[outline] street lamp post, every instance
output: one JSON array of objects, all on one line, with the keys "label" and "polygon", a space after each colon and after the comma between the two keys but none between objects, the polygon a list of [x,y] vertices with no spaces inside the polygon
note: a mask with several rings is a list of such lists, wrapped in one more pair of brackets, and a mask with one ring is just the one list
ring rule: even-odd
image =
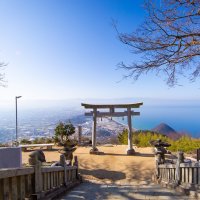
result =
[{"label": "street lamp post", "polygon": [[18,146],[18,125],[17,112],[17,102],[18,98],[21,98],[23,96],[17,96],[15,97],[16,111],[16,146]]}]

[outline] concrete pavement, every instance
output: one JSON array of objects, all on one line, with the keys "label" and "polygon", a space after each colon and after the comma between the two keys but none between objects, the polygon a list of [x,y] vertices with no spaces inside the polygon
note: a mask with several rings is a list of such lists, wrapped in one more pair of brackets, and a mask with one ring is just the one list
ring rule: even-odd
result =
[{"label": "concrete pavement", "polygon": [[159,185],[152,183],[145,183],[144,181],[140,183],[133,183],[130,185],[103,184],[99,182],[90,182],[86,181],[88,182],[84,182],[70,191],[61,198],[59,199],[62,200],[116,200],[144,200],[142,199],[149,200],[188,200],[197,199],[190,197],[181,195],[181,194],[169,189],[163,188]]}]

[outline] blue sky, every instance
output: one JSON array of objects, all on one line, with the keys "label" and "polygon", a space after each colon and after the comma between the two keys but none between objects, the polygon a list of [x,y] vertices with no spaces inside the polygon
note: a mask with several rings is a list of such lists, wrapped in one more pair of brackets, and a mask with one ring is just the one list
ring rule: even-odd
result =
[{"label": "blue sky", "polygon": [[62,99],[85,98],[124,98],[126,97],[133,98],[178,99],[186,99],[200,100],[199,81],[193,83],[181,78],[182,87],[169,88],[165,83],[162,75],[158,76],[151,74],[145,75],[138,81],[133,83],[131,79],[120,81],[125,73],[123,70],[116,70],[118,63],[122,61],[129,63],[138,57],[132,54],[129,49],[125,46],[117,39],[117,35],[111,24],[112,19],[117,20],[119,30],[123,32],[130,32],[136,29],[138,25],[142,23],[145,13],[143,9],[141,0],[32,0],[0,0],[0,25],[1,29],[0,44],[0,60],[7,62],[8,64],[4,71],[6,76],[7,84],[6,88],[0,88],[0,101],[13,99],[15,95],[22,95],[24,99]]}]

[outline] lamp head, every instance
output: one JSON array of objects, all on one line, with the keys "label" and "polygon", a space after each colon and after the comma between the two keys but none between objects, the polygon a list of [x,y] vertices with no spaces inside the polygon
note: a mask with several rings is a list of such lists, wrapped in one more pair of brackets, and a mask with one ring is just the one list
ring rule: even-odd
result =
[{"label": "lamp head", "polygon": [[16,98],[21,98],[23,96],[16,96]]}]

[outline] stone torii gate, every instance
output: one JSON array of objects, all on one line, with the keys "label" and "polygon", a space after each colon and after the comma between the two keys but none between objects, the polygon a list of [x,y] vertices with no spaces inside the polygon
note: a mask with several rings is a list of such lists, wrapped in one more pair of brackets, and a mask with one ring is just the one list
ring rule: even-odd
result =
[{"label": "stone torii gate", "polygon": [[[140,114],[140,112],[135,112],[132,110],[130,109],[135,108],[139,108],[139,107],[144,104],[141,102],[142,103],[123,104],[88,104],[82,103],[81,105],[87,109],[92,109],[93,111],[85,113],[85,116],[92,116],[93,118],[92,137],[92,148],[90,151],[90,153],[94,154],[98,154],[99,153],[97,148],[96,145],[96,133],[97,117],[103,118],[101,117],[123,117],[127,116],[128,120],[128,144],[127,155],[131,155],[135,153],[135,152],[132,146],[132,125],[131,116],[141,115]],[[115,109],[123,109],[123,108],[128,110],[122,111],[117,112]],[[102,111],[100,111],[97,109],[105,109]],[[108,109],[108,111],[104,111],[106,109]]]}]

